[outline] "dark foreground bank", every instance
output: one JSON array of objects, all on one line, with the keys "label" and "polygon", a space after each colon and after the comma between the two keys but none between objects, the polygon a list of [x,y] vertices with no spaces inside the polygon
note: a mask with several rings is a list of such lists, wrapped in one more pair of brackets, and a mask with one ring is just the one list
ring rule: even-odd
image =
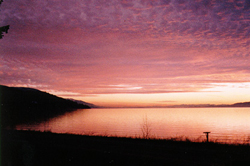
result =
[{"label": "dark foreground bank", "polygon": [[250,165],[250,146],[244,145],[226,145],[211,143],[203,143],[181,142],[161,140],[150,140],[123,138],[98,137],[94,136],[85,136],[61,134],[45,133],[29,131],[24,131],[2,130],[1,137],[1,165],[4,166],[49,166],[47,165],[59,166],[74,165],[72,166],[85,165],[168,165],[246,165]]}]

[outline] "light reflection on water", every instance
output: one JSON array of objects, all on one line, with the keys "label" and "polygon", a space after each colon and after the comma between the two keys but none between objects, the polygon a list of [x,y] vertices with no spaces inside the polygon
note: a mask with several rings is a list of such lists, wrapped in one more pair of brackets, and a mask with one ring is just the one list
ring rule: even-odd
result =
[{"label": "light reflection on water", "polygon": [[20,125],[16,127],[17,129],[28,130],[50,131],[57,133],[67,133],[89,135],[118,136],[125,137],[142,137],[142,131],[143,125],[148,127],[150,137],[155,138],[162,138],[181,137],[185,139],[186,137],[194,141],[204,141],[205,139],[203,132],[210,131],[211,133],[209,137],[211,141],[238,143],[245,143],[250,140],[250,108],[132,108],[120,109],[80,109],[52,119],[46,122],[35,125]]}]

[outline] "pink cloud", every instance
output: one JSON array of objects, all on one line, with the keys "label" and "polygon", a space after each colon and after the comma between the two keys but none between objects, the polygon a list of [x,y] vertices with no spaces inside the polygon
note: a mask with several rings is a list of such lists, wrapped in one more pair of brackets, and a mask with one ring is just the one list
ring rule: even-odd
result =
[{"label": "pink cloud", "polygon": [[[96,1],[63,1],[44,1],[40,2],[32,1],[11,1],[2,2],[0,24],[10,24],[10,31],[1,42],[0,57],[0,76],[1,84],[12,85],[43,85],[39,87],[50,90],[66,91],[70,93],[93,94],[136,93],[171,93],[198,92],[204,89],[211,88],[211,83],[222,82],[244,82],[249,81],[250,42],[249,37],[250,32],[249,11],[249,4],[245,1],[232,2],[228,1],[142,1],[111,1],[103,3]],[[132,85],[128,87],[113,87],[110,85],[125,85]]]}]

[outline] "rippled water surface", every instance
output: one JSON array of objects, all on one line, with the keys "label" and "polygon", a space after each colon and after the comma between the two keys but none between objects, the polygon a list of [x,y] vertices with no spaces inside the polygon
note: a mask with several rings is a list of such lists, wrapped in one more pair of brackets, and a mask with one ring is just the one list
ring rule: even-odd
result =
[{"label": "rippled water surface", "polygon": [[245,143],[250,141],[250,108],[129,108],[123,109],[80,109],[49,120],[49,121],[34,125],[23,125],[17,126],[17,129],[48,131],[59,133],[68,133],[90,135],[119,136],[126,137],[142,137],[146,128],[150,138],[171,138],[175,137],[185,139],[186,137],[194,141],[202,141],[206,139],[204,132],[211,132],[209,136],[210,140],[221,142],[230,142]]}]

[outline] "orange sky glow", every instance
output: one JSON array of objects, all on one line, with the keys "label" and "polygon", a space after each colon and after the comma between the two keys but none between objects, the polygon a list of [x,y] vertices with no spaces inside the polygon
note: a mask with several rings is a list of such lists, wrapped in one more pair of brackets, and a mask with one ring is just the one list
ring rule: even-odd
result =
[{"label": "orange sky glow", "polygon": [[158,0],[154,1],[148,0],[99,1],[91,0],[82,1],[78,0],[48,1],[31,1],[25,0],[19,1],[9,0],[2,3],[0,7],[0,26],[10,25],[9,31],[0,41],[0,84],[17,87],[21,86],[35,88],[66,98],[71,98],[81,100],[101,106],[121,107],[126,106],[163,106],[185,104],[229,104],[250,101],[250,2],[245,0],[233,1],[229,0],[221,1],[193,0]]}]

